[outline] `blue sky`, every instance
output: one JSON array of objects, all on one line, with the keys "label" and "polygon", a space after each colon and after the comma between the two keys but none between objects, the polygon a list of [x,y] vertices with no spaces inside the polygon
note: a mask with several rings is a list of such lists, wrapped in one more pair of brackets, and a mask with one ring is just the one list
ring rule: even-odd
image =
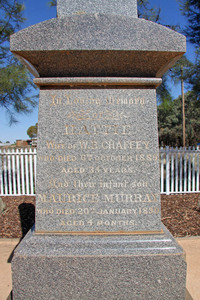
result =
[{"label": "blue sky", "polygon": [[[19,122],[15,125],[9,126],[9,121],[6,115],[5,110],[0,109],[0,118],[1,122],[0,127],[0,141],[4,142],[9,141],[12,143],[16,141],[16,139],[27,139],[28,137],[26,133],[27,129],[32,125],[36,123],[38,119],[38,110],[36,107],[31,114],[25,115],[18,115],[18,120]],[[21,2],[23,2],[26,8],[24,14],[27,20],[23,25],[22,28],[27,27],[39,22],[56,17],[56,8],[50,8],[47,4],[48,0],[25,0]],[[186,20],[181,14],[179,10],[179,3],[175,0],[148,0],[153,5],[161,7],[161,20],[163,24],[176,24],[182,26],[186,24]],[[188,43],[187,46],[187,55],[189,59],[194,60],[194,50],[193,46]],[[180,86],[175,87],[174,88],[172,84],[172,92],[175,99],[180,93]]]}]

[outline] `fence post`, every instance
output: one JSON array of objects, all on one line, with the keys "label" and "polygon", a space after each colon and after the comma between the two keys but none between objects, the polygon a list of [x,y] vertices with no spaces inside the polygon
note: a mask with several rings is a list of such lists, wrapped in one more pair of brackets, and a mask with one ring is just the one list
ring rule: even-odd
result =
[{"label": "fence post", "polygon": [[191,147],[188,147],[188,157],[189,155],[188,160],[188,172],[187,176],[188,186],[187,184],[188,188],[187,191],[191,192],[191,154],[192,156],[191,151]]},{"label": "fence post", "polygon": [[199,147],[197,147],[198,152],[197,153],[197,163],[196,161],[197,165],[197,169],[196,180],[196,190],[199,191],[200,187],[199,185],[200,183],[199,184],[200,178],[200,173],[199,166],[200,168],[199,163],[199,159],[200,155],[199,151]]},{"label": "fence post", "polygon": [[187,166],[188,168],[187,159],[187,154],[185,146],[184,149],[184,192],[188,191],[187,190],[187,168],[188,170]]},{"label": "fence post", "polygon": [[4,174],[4,185],[5,183],[4,189],[5,195],[8,195],[8,180],[7,176],[8,172],[7,167],[7,156],[6,149],[4,149],[3,154],[4,152],[3,158],[3,162],[4,162],[3,166]]},{"label": "fence post", "polygon": [[11,152],[12,154],[11,153],[12,157],[12,173],[13,189],[13,193],[16,194],[16,167],[15,169],[16,165],[16,160],[15,151],[13,148]]},{"label": "fence post", "polygon": [[183,150],[181,146],[180,148],[180,160],[179,167],[180,165],[179,179],[180,177],[179,186],[179,191],[182,192],[183,188],[183,180],[182,175],[183,177],[183,168],[182,164],[183,162]]},{"label": "fence post", "polygon": [[170,147],[171,159],[170,163],[171,163],[170,171],[171,169],[170,174],[171,172],[170,176],[171,174],[170,178],[171,176],[170,185],[170,192],[173,193],[174,191],[174,151],[173,147],[171,149]]},{"label": "fence post", "polygon": [[176,147],[175,150],[176,155],[175,158],[175,192],[178,192],[178,183],[179,179],[178,164],[178,147]]},{"label": "fence post", "polygon": [[164,150],[162,146],[160,149],[160,177],[161,175],[160,182],[160,187],[161,193],[164,193],[164,160],[163,158],[164,154]]},{"label": "fence post", "polygon": [[20,169],[20,162],[19,149],[16,149],[16,160],[17,176],[17,194],[20,195],[21,193],[21,179],[20,172],[21,174]]},{"label": "fence post", "polygon": [[169,195],[170,193],[170,157],[169,146],[167,146],[166,149],[166,194]]},{"label": "fence post", "polygon": [[195,147],[193,147],[192,150],[192,190],[194,193],[195,189]]},{"label": "fence post", "polygon": [[4,193],[3,178],[3,154],[1,148],[0,150],[0,178],[1,188],[0,191],[2,195]]}]

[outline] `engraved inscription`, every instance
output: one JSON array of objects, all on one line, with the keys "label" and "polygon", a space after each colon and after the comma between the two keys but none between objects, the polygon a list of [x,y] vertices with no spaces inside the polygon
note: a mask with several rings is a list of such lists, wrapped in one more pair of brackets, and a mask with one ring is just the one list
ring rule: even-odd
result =
[{"label": "engraved inscription", "polygon": [[143,97],[131,97],[125,98],[119,97],[109,96],[103,99],[97,98],[89,98],[75,97],[75,98],[68,94],[66,94],[62,97],[56,95],[52,95],[50,101],[50,105],[51,107],[60,106],[65,106],[90,105],[94,105],[99,106],[104,104],[115,106],[130,106],[135,105],[144,106],[145,104],[145,98]]},{"label": "engraved inscription", "polygon": [[121,112],[115,111],[110,111],[106,110],[98,113],[91,110],[81,110],[77,112],[75,111],[74,111],[68,114],[68,118],[70,119],[77,120],[120,120],[124,118],[126,118],[128,117]]},{"label": "engraved inscription", "polygon": [[48,198],[47,194],[39,194],[38,197],[38,202],[55,203],[95,203],[99,202],[99,195],[97,194],[63,194],[60,193],[56,194],[50,194]]},{"label": "engraved inscription", "polygon": [[[41,149],[38,148],[37,160],[42,171],[40,176],[36,210],[39,220],[45,219],[47,226],[51,227],[51,219],[56,225],[55,231],[72,232],[111,232],[123,232],[151,230],[151,219],[160,217],[160,198],[158,185],[150,175],[150,170],[157,170],[159,158],[155,144],[157,137],[155,132],[151,133],[151,120],[150,98],[146,96],[144,90],[124,89],[95,90],[91,89],[49,90],[49,99],[45,98],[42,109],[44,109],[51,121],[44,125],[42,130],[46,130],[46,135],[41,131],[40,135],[44,137],[40,141]],[[144,228],[140,228],[141,218],[145,221],[141,223]],[[44,172],[49,169],[48,175]],[[44,183],[43,187],[40,182]]]},{"label": "engraved inscription", "polygon": [[148,187],[148,182],[142,181],[137,182],[135,181],[130,183],[126,180],[122,182],[118,182],[111,180],[104,182],[106,181],[101,181],[97,182],[93,181],[85,181],[77,180],[71,181],[63,180],[51,179],[49,182],[49,188],[53,188],[58,189],[70,187],[70,186],[76,188],[80,189],[91,188],[98,188],[105,190],[105,189],[122,188],[128,188],[129,186],[132,188],[137,188],[135,187],[141,188],[139,187],[145,188],[143,187]]},{"label": "engraved inscription", "polygon": [[47,148],[50,149],[62,149],[60,150],[65,149],[65,144],[61,143],[56,143],[53,141],[46,141]]},{"label": "engraved inscription", "polygon": [[41,202],[56,203],[54,202],[67,203],[96,203],[101,201],[103,203],[143,203],[158,202],[159,200],[159,194],[126,194],[122,193],[118,194],[104,194],[100,195],[96,194],[71,194],[59,193],[57,194],[50,194],[49,197],[45,194],[39,194],[38,197],[38,201]]},{"label": "engraved inscription", "polygon": [[54,211],[54,209],[37,209],[37,213],[39,214],[46,215],[50,215],[54,214],[59,215],[91,215],[95,214],[98,215],[134,215],[134,216],[138,215],[159,214],[161,210],[157,207],[153,207],[133,208],[127,208],[123,209],[118,208],[106,209],[100,209],[90,208],[84,207],[86,208],[69,209],[71,208],[58,209],[57,207]]},{"label": "engraved inscription", "polygon": [[[86,162],[136,162],[153,161],[157,161],[159,158],[157,154],[142,154],[133,156],[129,155],[99,155],[101,156],[90,154],[86,154],[77,156],[71,155],[55,155],[57,156],[49,155],[44,155],[38,154],[38,159],[39,161],[50,162],[55,162],[55,161],[63,163],[64,162],[74,162],[78,160]],[[90,146],[86,149],[98,149],[98,148]]]},{"label": "engraved inscription", "polygon": [[130,125],[121,125],[123,126],[115,125],[75,125],[67,124],[69,125],[65,125],[65,130],[64,134],[67,135],[129,135],[130,133]]},{"label": "engraved inscription", "polygon": [[145,103],[145,99],[140,97],[132,98],[116,98],[112,96],[111,97],[107,97],[106,101],[108,105],[134,105],[132,104],[138,105],[142,105],[142,107]]}]

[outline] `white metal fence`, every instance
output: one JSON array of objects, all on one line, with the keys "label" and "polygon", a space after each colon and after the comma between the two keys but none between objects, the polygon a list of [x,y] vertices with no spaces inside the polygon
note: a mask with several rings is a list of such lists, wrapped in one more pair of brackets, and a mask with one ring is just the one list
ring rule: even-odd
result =
[{"label": "white metal fence", "polygon": [[[171,148],[168,147],[160,149],[160,159],[161,189],[161,194],[188,193],[196,193],[200,192],[200,169],[199,171],[200,150],[194,148]],[[36,161],[37,155],[36,148],[32,148],[28,149],[0,149],[0,196],[32,195],[35,195]]]},{"label": "white metal fence", "polygon": [[160,149],[160,163],[161,185],[161,194],[188,193],[193,193],[200,192],[200,183],[199,185],[200,177],[199,163],[200,157],[200,152],[199,148],[195,149],[194,147],[184,148],[171,148],[168,147]]},{"label": "white metal fence", "polygon": [[0,195],[4,196],[11,195],[35,195],[36,166],[36,148],[32,148],[28,149],[20,148],[22,149],[6,149],[0,150]]}]

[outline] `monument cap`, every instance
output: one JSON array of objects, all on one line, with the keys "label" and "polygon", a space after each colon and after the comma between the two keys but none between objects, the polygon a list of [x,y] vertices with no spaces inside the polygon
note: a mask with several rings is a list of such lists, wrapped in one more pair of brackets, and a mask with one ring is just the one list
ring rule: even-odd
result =
[{"label": "monument cap", "polygon": [[97,13],[103,14],[120,15],[129,16],[137,18],[137,0],[57,0],[57,16],[60,17],[65,17],[65,16],[74,14]]}]

